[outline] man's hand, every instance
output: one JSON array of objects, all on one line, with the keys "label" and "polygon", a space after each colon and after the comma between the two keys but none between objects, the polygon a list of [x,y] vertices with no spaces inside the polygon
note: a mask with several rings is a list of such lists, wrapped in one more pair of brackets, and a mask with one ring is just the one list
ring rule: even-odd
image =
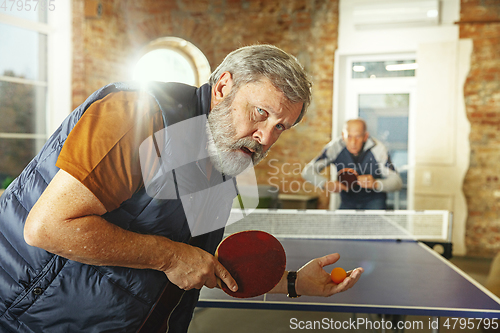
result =
[{"label": "man's hand", "polygon": [[325,183],[325,190],[329,192],[338,193],[339,193],[342,191],[348,191],[347,185],[338,181],[329,181]]},{"label": "man's hand", "polygon": [[216,258],[207,252],[199,248],[182,243],[174,243],[172,254],[166,268],[162,269],[170,281],[182,289],[187,290],[195,288],[199,289],[204,286],[209,288],[213,288],[217,286],[217,277],[221,279],[231,290],[236,291],[238,287],[235,281],[230,274]]},{"label": "man's hand", "polygon": [[331,279],[331,275],[322,268],[337,262],[340,257],[339,253],[334,253],[318,258],[312,260],[297,271],[296,290],[298,295],[319,296],[330,296],[334,294],[348,290],[357,282],[364,271],[364,269],[360,267],[348,272],[347,273],[347,277],[339,284],[335,284]]},{"label": "man's hand", "polygon": [[[297,295],[318,296],[322,296],[327,297],[337,293],[345,291],[351,288],[359,279],[364,270],[364,269],[360,267],[348,272],[347,273],[347,277],[339,284],[335,284],[331,279],[331,275],[324,270],[325,266],[330,265],[338,261],[341,256],[337,253],[318,258],[312,260],[297,271],[297,279],[295,284]],[[285,271],[284,275],[276,287],[268,293],[276,293],[287,294],[287,276],[288,272]]]},{"label": "man's hand", "polygon": [[360,187],[368,189],[379,189],[377,188],[377,184],[378,184],[374,178],[371,174],[366,174],[368,175],[359,175],[357,179],[360,186]]}]

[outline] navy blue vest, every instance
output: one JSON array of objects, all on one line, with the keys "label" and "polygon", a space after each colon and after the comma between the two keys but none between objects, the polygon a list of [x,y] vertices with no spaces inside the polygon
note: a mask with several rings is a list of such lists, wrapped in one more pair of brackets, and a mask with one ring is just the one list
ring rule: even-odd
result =
[{"label": "navy blue vest", "polygon": [[[348,148],[344,148],[332,163],[336,165],[337,170],[340,170],[344,168],[352,168],[360,175],[371,174],[376,179],[382,178],[378,162],[370,149],[366,151],[361,151],[359,159],[356,163],[347,149]],[[366,203],[378,199],[385,202],[387,196],[386,192],[381,192],[368,189],[364,189],[358,186],[354,186],[350,191],[341,191],[340,194],[342,202],[353,203]]]},{"label": "navy blue vest", "polygon": [[[115,83],[104,87],[94,93],[81,105],[71,113],[49,139],[39,153],[9,187],[0,199],[0,332],[136,332],[148,315],[168,281],[164,273],[158,271],[87,265],[66,259],[38,248],[27,245],[23,236],[24,223],[29,212],[58,170],[55,164],[67,136],[88,107],[94,102],[113,92],[138,90],[139,86],[126,83]],[[144,189],[135,194],[118,208],[103,215],[106,220],[128,230],[166,236],[175,241],[189,242],[190,232],[180,200],[160,200],[151,198]],[[144,89],[155,98],[162,112],[166,126],[203,114],[208,114],[210,107],[210,86],[204,85],[200,89],[176,83],[154,83]],[[171,317],[171,332],[186,332],[198,298],[199,290],[187,291]],[[203,236],[203,243],[198,245],[213,254],[222,237],[223,228]]]}]

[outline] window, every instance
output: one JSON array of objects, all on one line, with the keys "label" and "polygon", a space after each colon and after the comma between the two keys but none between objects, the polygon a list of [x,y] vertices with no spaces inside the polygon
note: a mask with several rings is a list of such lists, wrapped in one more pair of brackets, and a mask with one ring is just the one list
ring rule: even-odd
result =
[{"label": "window", "polygon": [[371,136],[377,138],[387,147],[392,163],[398,171],[403,181],[403,189],[395,193],[389,191],[387,203],[389,208],[396,209],[407,209],[408,161],[408,144],[409,110],[410,105],[409,101],[410,93],[386,93],[384,94],[359,94],[359,117],[365,120],[367,124],[367,129]]},{"label": "window", "polygon": [[208,61],[202,52],[192,44],[182,39],[174,37],[163,37],[152,42],[143,50],[141,58],[137,62],[132,76],[134,80],[146,81],[179,82],[195,86],[199,86],[207,81],[211,73]]},{"label": "window", "polygon": [[409,60],[376,61],[360,62],[353,62],[352,67],[352,79],[363,78],[370,78],[395,77],[403,77],[407,76],[411,77],[415,76],[415,71],[418,67],[418,65],[413,58]]},{"label": "window", "polygon": [[2,159],[0,166],[0,183],[6,182],[5,178],[13,178],[17,176],[43,145],[47,137],[46,115],[47,111],[47,57],[48,35],[47,12],[42,10],[34,11],[10,11],[7,6],[7,11],[2,12],[17,18],[15,26],[6,20],[0,21],[0,43],[2,50],[0,54],[0,117],[2,121],[0,125],[0,155]]},{"label": "window", "polygon": [[[53,0],[37,1],[10,1],[0,0],[0,157],[0,188],[18,175],[41,148],[49,135],[57,127],[49,125],[53,122],[58,122],[68,114],[70,110],[71,36],[71,24],[70,5],[66,2],[57,2]],[[53,95],[57,87],[63,85],[63,89],[57,89],[59,93],[56,99]]]}]

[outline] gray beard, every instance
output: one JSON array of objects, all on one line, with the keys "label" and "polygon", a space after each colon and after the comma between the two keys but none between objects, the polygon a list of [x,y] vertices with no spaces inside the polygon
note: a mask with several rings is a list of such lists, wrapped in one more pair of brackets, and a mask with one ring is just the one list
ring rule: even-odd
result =
[{"label": "gray beard", "polygon": [[[231,112],[232,96],[228,96],[211,110],[208,116],[207,132],[208,142],[208,152],[213,166],[220,172],[234,177],[242,172],[253,164],[254,165],[258,164],[263,158],[267,156],[268,151],[264,152],[262,145],[250,137],[238,139],[234,139],[236,133]],[[240,149],[244,147],[252,149],[255,152],[250,156],[244,153]]]}]

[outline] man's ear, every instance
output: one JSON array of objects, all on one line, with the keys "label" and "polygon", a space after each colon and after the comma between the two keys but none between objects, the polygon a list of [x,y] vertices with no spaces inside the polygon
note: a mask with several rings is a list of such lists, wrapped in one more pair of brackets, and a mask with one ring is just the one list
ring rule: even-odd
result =
[{"label": "man's ear", "polygon": [[364,142],[366,142],[369,136],[369,132],[365,132],[364,138]]},{"label": "man's ear", "polygon": [[213,107],[221,102],[229,93],[232,88],[233,84],[232,75],[231,73],[226,71],[226,72],[222,73],[222,74],[217,82],[213,87],[212,89],[212,93],[211,106]]}]

